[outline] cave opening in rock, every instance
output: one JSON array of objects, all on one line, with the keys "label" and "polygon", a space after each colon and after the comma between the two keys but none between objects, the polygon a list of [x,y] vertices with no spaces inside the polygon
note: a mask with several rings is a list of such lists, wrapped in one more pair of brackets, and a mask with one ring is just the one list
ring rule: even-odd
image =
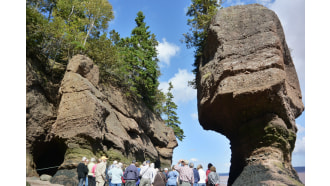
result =
[{"label": "cave opening in rock", "polygon": [[66,144],[62,141],[58,139],[54,139],[49,142],[39,142],[35,143],[33,150],[33,158],[36,165],[36,170],[40,177],[43,174],[45,174],[53,176],[57,171],[59,166],[63,163],[64,159],[65,151],[66,153],[67,148]]}]

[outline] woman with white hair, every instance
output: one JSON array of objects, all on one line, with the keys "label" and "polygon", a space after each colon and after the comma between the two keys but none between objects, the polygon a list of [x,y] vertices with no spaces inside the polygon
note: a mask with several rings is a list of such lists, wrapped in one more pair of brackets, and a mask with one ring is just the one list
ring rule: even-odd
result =
[{"label": "woman with white hair", "polygon": [[121,179],[123,175],[123,172],[120,165],[118,164],[114,164],[116,165],[112,168],[111,169],[109,172],[109,177],[111,177],[111,185],[114,186],[121,186],[122,182],[122,179]]}]

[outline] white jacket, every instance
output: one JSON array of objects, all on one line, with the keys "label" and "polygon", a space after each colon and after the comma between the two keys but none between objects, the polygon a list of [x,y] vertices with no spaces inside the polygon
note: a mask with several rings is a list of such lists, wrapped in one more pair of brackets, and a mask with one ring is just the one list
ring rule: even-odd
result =
[{"label": "white jacket", "polygon": [[206,183],[206,172],[202,169],[200,168],[198,171],[200,177],[200,181],[197,183]]}]

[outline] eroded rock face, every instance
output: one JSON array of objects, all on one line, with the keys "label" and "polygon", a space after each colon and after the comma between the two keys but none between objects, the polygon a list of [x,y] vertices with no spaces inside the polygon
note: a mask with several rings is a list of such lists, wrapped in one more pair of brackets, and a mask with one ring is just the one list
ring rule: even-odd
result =
[{"label": "eroded rock face", "polygon": [[299,83],[293,62],[288,48],[280,21],[274,12],[260,5],[254,4],[253,5],[235,6],[221,9],[214,18],[209,29],[207,41],[197,76],[198,102],[199,120],[204,129],[217,131],[223,134],[230,140],[232,155],[229,181],[228,185],[254,185],[280,183],[290,185],[300,183],[299,179],[291,164],[291,155],[295,144],[297,128],[294,120],[301,114],[304,109]]},{"label": "eroded rock face", "polygon": [[[77,55],[72,58],[69,63],[58,92],[60,96],[58,106],[44,104],[47,108],[44,115],[51,117],[47,125],[47,130],[43,130],[43,138],[39,141],[37,146],[32,144],[38,143],[31,138],[30,144],[27,149],[29,161],[31,171],[41,165],[49,166],[49,164],[32,161],[41,159],[33,157],[35,149],[50,151],[54,156],[49,153],[38,153],[38,156],[48,156],[46,161],[51,162],[53,157],[57,156],[62,157],[56,161],[60,167],[56,169],[51,182],[67,185],[73,185],[77,183],[76,167],[84,155],[88,158],[94,157],[98,158],[102,155],[106,155],[111,161],[118,160],[124,163],[129,163],[133,158],[141,162],[148,159],[163,167],[170,167],[172,159],[173,149],[177,146],[177,142],[173,130],[165,126],[161,118],[154,114],[141,102],[135,102],[127,100],[120,91],[110,85],[106,86],[98,85],[99,69],[88,57],[81,55]],[[37,126],[42,128],[41,123],[35,122]],[[57,111],[48,113],[47,110]]]}]

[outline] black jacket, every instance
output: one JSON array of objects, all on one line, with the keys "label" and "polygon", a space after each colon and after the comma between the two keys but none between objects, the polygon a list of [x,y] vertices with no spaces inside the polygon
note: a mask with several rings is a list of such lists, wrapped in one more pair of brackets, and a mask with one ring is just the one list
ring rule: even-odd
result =
[{"label": "black jacket", "polygon": [[88,172],[88,170],[87,166],[83,163],[79,163],[77,167],[78,179],[79,180],[81,178],[85,178]]}]

